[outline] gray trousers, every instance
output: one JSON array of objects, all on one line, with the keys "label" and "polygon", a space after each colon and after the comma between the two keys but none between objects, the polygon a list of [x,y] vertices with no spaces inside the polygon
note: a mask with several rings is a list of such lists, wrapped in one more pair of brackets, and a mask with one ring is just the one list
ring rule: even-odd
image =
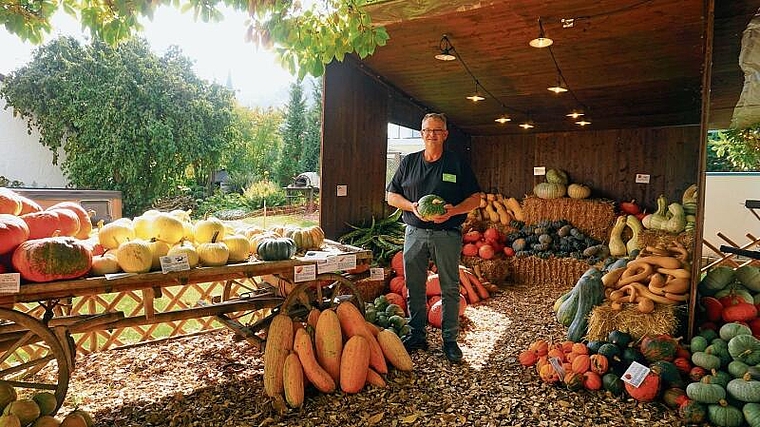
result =
[{"label": "gray trousers", "polygon": [[410,313],[410,319],[409,324],[413,334],[422,337],[426,336],[425,327],[427,323],[426,308],[426,291],[427,271],[431,259],[437,267],[442,294],[442,337],[444,341],[456,341],[459,329],[459,322],[458,315],[460,299],[459,280],[459,264],[462,245],[462,237],[460,230],[432,230],[417,228],[407,224],[403,252],[406,283],[408,291],[407,305]]}]

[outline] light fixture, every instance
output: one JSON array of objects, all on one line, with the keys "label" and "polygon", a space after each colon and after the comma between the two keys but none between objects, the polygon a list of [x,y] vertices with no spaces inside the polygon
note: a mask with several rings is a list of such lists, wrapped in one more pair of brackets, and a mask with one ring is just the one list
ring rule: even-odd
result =
[{"label": "light fixture", "polygon": [[444,34],[439,44],[440,53],[436,54],[435,58],[442,61],[451,61],[456,60],[456,56],[452,53],[454,50],[453,46],[447,36]]},{"label": "light fixture", "polygon": [[551,46],[553,44],[553,40],[545,36],[544,30],[542,24],[541,18],[539,16],[538,21],[539,29],[539,33],[538,37],[530,41],[529,45],[535,48],[543,48]]},{"label": "light fixture", "polygon": [[529,122],[525,122],[518,125],[522,128],[526,130],[534,128],[534,125]]},{"label": "light fixture", "polygon": [[479,95],[478,88],[479,84],[476,79],[475,84],[475,92],[472,96],[467,96],[466,99],[476,102],[481,101],[485,99],[485,98]]},{"label": "light fixture", "polygon": [[576,119],[584,115],[584,112],[581,110],[573,110],[572,112],[567,114],[566,116],[571,118]]},{"label": "light fixture", "polygon": [[555,86],[548,87],[547,89],[550,91],[555,92],[553,93],[558,94],[569,91],[568,90],[568,89],[561,85],[561,77],[558,73],[557,78],[557,82]]},{"label": "light fixture", "polygon": [[496,119],[495,118],[495,122],[497,122],[501,124],[504,124],[511,121],[511,117],[510,119],[507,115],[503,115]]},{"label": "light fixture", "polygon": [[582,119],[580,120],[575,122],[575,124],[581,126],[581,127],[586,126],[591,124],[591,122],[584,119]]}]

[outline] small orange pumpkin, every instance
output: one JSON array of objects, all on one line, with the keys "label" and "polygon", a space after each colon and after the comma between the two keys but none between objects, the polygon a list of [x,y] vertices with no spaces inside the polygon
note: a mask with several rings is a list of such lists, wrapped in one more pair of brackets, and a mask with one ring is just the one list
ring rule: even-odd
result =
[{"label": "small orange pumpkin", "polygon": [[532,366],[538,361],[538,357],[536,352],[531,350],[525,350],[519,355],[518,359],[522,366]]},{"label": "small orange pumpkin", "polygon": [[574,372],[582,374],[590,370],[590,359],[588,355],[584,354],[580,354],[575,357],[571,363],[573,373]]},{"label": "small orange pumpkin", "polygon": [[609,362],[606,356],[599,354],[595,354],[589,357],[590,363],[590,370],[595,373],[602,375],[608,371],[609,367]]},{"label": "small orange pumpkin", "polygon": [[583,385],[586,389],[591,391],[600,390],[602,386],[602,380],[600,375],[592,371],[588,371],[583,374]]}]

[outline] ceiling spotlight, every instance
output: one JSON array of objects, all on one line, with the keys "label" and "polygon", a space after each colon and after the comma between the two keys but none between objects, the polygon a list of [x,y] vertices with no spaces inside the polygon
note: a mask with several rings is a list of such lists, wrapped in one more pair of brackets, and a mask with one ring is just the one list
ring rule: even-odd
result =
[{"label": "ceiling spotlight", "polygon": [[476,102],[484,100],[485,98],[479,95],[478,88],[479,85],[477,81],[475,83],[475,92],[472,96],[467,96],[466,99]]},{"label": "ceiling spotlight", "polygon": [[505,115],[502,115],[502,116],[494,120],[497,122],[501,124],[504,124],[511,121],[511,120],[512,119]]},{"label": "ceiling spotlight", "polygon": [[586,126],[591,124],[591,122],[583,119],[575,122],[575,123],[581,127]]},{"label": "ceiling spotlight", "polygon": [[557,78],[557,82],[555,86],[550,87],[546,88],[550,91],[555,92],[553,93],[558,94],[569,91],[568,90],[568,89],[562,86],[561,82],[561,78],[559,74],[558,74]]},{"label": "ceiling spotlight", "polygon": [[521,123],[519,126],[524,129],[526,130],[534,128],[534,125],[529,122],[524,122],[526,123]]},{"label": "ceiling spotlight", "polygon": [[453,46],[447,36],[444,34],[439,44],[440,53],[436,54],[435,58],[442,61],[452,61],[456,59],[456,56],[453,54],[454,50]]},{"label": "ceiling spotlight", "polygon": [[579,110],[575,110],[570,113],[569,112],[566,116],[571,118],[576,119],[584,115],[585,114],[581,111]]},{"label": "ceiling spotlight", "polygon": [[553,40],[545,36],[544,30],[542,24],[541,18],[539,16],[538,21],[539,29],[539,33],[538,37],[530,41],[529,45],[535,48],[543,48],[551,46],[553,44]]}]

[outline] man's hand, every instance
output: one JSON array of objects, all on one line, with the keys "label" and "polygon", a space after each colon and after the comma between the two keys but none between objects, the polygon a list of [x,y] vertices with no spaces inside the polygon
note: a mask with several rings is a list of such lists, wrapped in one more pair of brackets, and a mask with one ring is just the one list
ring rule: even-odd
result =
[{"label": "man's hand", "polygon": [[452,204],[446,204],[444,205],[445,213],[443,214],[434,216],[430,220],[437,224],[439,224],[445,222],[451,218],[453,216],[451,212],[453,211],[454,207]]}]

